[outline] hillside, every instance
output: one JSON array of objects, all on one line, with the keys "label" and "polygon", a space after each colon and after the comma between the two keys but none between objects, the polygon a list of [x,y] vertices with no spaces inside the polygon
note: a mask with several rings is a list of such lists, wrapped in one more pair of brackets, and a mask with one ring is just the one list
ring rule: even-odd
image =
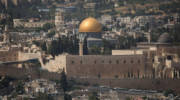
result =
[{"label": "hillside", "polygon": [[[10,14],[13,18],[32,17],[39,17],[39,14],[37,8],[48,8],[52,9],[60,6],[61,7],[60,5],[63,5],[65,7],[70,6],[74,6],[77,8],[76,11],[73,12],[67,15],[70,20],[72,15],[73,18],[75,18],[80,15],[84,17],[89,16],[99,17],[100,15],[105,14],[115,15],[128,16],[150,15],[165,15],[171,13],[180,13],[180,0],[116,0],[107,2],[107,0],[90,0],[87,2],[86,2],[82,0],[70,0],[73,2],[66,2],[63,0],[0,0],[0,12],[6,12]],[[84,9],[83,6],[90,2],[95,2],[97,5],[95,9],[96,10],[92,10]],[[118,7],[113,6],[118,3]]]}]

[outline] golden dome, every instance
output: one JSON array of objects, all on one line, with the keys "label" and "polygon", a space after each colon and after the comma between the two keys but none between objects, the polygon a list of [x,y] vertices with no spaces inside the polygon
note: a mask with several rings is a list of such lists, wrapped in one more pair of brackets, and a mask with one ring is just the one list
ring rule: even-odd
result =
[{"label": "golden dome", "polygon": [[94,18],[90,17],[88,18],[87,18],[81,22],[79,29],[79,32],[101,32],[102,28],[101,24]]}]

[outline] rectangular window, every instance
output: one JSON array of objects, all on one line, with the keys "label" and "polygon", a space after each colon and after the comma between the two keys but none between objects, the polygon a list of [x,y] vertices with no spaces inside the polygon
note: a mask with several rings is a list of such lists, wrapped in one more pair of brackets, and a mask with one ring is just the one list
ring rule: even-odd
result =
[{"label": "rectangular window", "polygon": [[96,64],[96,61],[94,61],[94,64]]},{"label": "rectangular window", "polygon": [[116,60],[116,63],[119,64],[119,60]]}]

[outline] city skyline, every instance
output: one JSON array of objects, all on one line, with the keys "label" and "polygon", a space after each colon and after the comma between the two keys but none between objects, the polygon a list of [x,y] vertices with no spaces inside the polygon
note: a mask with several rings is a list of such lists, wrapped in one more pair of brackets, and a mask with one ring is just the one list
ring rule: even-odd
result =
[{"label": "city skyline", "polygon": [[38,100],[178,100],[180,92],[180,32],[180,1],[176,0],[103,0],[0,0],[0,99],[5,100],[9,99],[18,100],[29,100],[33,99]]}]

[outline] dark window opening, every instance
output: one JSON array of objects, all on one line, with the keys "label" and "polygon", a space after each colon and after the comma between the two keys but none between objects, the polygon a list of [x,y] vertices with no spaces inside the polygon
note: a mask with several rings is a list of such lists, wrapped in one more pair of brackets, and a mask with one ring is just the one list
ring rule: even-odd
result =
[{"label": "dark window opening", "polygon": [[72,64],[74,64],[74,61],[71,61]]},{"label": "dark window opening", "polygon": [[113,61],[109,61],[110,65],[112,62]]},{"label": "dark window opening", "polygon": [[96,61],[94,61],[94,64],[96,64]]},{"label": "dark window opening", "polygon": [[102,60],[102,63],[104,63],[104,60]]},{"label": "dark window opening", "polygon": [[101,75],[100,72],[97,76],[100,80],[101,76]]},{"label": "dark window opening", "polygon": [[124,60],[123,62],[125,65],[126,61],[126,60]]},{"label": "dark window opening", "polygon": [[167,56],[167,60],[172,60],[173,59],[172,56]]},{"label": "dark window opening", "polygon": [[133,59],[132,61],[131,59],[131,63],[134,63]]},{"label": "dark window opening", "polygon": [[114,76],[116,80],[117,79],[120,77],[117,75]]},{"label": "dark window opening", "polygon": [[139,65],[140,64],[140,60],[138,60]]},{"label": "dark window opening", "polygon": [[154,62],[154,59],[152,59],[152,62]]},{"label": "dark window opening", "polygon": [[116,63],[119,64],[119,60],[117,60]]}]

